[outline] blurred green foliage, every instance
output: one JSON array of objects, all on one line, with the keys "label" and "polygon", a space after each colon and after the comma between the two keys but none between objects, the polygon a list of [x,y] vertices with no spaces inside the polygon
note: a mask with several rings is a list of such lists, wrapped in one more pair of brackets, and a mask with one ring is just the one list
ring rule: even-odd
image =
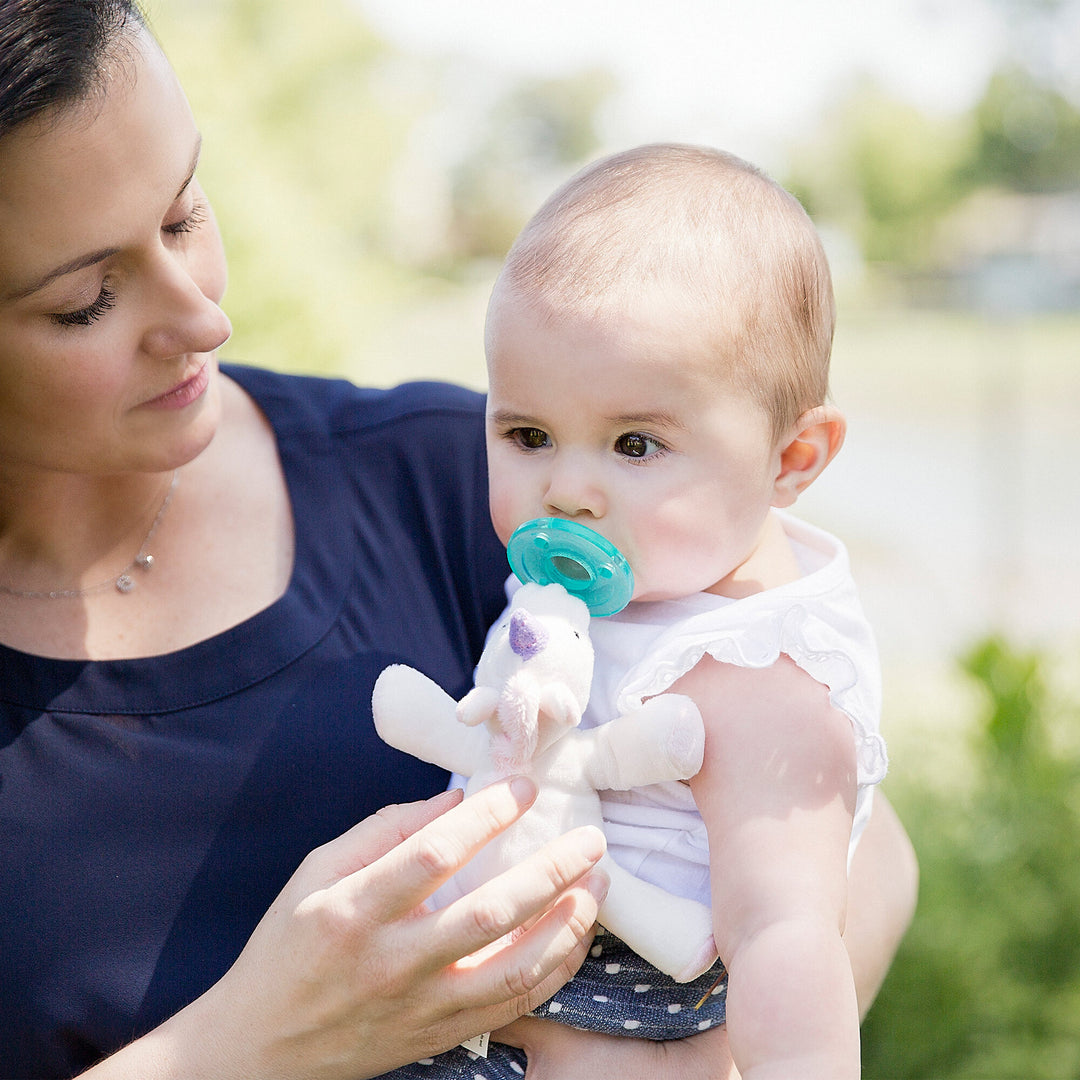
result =
[{"label": "blurred green foliage", "polygon": [[479,123],[463,126],[445,109],[462,75],[452,61],[416,63],[380,39],[348,0],[298,4],[290,0],[146,0],[150,21],[179,75],[205,139],[200,176],[216,211],[229,259],[230,287],[224,303],[235,329],[228,356],[286,370],[344,373],[369,380],[368,356],[383,327],[419,301],[447,294],[475,258],[503,254],[527,215],[551,186],[552,171],[562,173],[595,151],[595,113],[612,86],[599,72],[521,83],[495,95]]},{"label": "blurred green foliage", "polygon": [[961,172],[960,181],[970,186],[999,186],[1010,190],[1034,193],[1074,191],[1080,186],[1080,109],[1056,88],[1041,81],[1023,66],[1011,65],[997,70],[973,113],[974,142],[970,159]]},{"label": "blurred green foliage", "polygon": [[378,324],[379,313],[409,289],[409,275],[400,271],[376,243],[392,163],[400,152],[415,103],[379,94],[377,81],[386,49],[341,0],[299,6],[288,0],[159,0],[148,7],[152,24],[178,72],[204,136],[200,178],[216,210],[229,258],[231,286],[224,302],[235,329],[228,355],[291,370],[339,370]]},{"label": "blurred green foliage", "polygon": [[982,690],[983,708],[971,755],[971,775],[957,777],[949,791],[933,792],[916,776],[898,776],[889,790],[918,850],[922,875],[919,910],[890,976],[864,1027],[864,1075],[870,1080],[1058,1080],[1080,1077],[1080,749],[1075,738],[1080,708],[1063,693],[1049,689],[1045,660],[992,636],[963,657],[963,668]]},{"label": "blurred green foliage", "polygon": [[492,258],[502,260],[528,215],[550,194],[552,179],[574,171],[595,152],[599,142],[596,119],[602,105],[615,88],[613,78],[603,71],[589,70],[559,79],[525,79],[511,89],[492,107],[472,153],[455,168],[452,181],[454,215],[450,254],[457,260]]},{"label": "blurred green foliage", "polygon": [[1031,195],[1080,190],[1080,109],[1054,87],[1041,82],[1020,66],[1009,65],[994,73],[980,101],[968,113],[934,117],[888,94],[872,80],[863,80],[833,107],[813,136],[796,147],[785,183],[817,219],[841,226],[857,240],[865,259],[909,266],[924,266],[943,256],[934,242],[936,225],[974,191],[993,189]]},{"label": "blurred green foliage", "polygon": [[932,117],[884,92],[873,80],[863,80],[824,119],[818,132],[795,148],[785,184],[803,203],[813,218],[839,226],[855,239],[867,260],[913,264],[923,260],[930,249],[933,225],[972,188],[966,178],[974,139],[969,116]]}]

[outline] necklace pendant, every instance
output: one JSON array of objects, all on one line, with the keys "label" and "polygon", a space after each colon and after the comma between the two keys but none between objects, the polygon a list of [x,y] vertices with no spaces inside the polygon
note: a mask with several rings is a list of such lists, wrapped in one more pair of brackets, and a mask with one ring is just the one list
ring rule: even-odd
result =
[{"label": "necklace pendant", "polygon": [[135,565],[144,570],[148,570],[154,565],[154,558],[152,554],[148,553],[140,553],[135,560]]},{"label": "necklace pendant", "polygon": [[115,586],[118,591],[123,594],[129,593],[135,588],[136,584],[132,577],[126,573],[119,575],[115,582]]}]

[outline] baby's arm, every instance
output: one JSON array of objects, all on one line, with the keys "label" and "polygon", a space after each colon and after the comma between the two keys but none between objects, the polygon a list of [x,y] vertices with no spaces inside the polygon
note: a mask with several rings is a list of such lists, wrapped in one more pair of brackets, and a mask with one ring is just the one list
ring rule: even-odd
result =
[{"label": "baby's arm", "polygon": [[855,747],[849,720],[829,704],[826,690],[784,656],[767,670],[742,668],[705,659],[672,688],[694,698],[702,712],[706,731],[705,761],[691,786],[709,833],[714,929],[718,950],[728,969],[727,1022],[731,1052],[743,1080],[794,1080],[858,1078],[860,1067],[858,1010],[850,964],[842,939],[847,895],[847,854],[856,790]]}]

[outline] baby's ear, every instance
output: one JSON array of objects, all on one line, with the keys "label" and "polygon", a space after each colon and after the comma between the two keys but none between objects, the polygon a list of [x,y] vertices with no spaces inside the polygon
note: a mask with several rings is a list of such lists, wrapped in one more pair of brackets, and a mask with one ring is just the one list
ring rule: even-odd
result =
[{"label": "baby's ear", "polygon": [[840,449],[845,437],[846,421],[838,409],[830,405],[822,405],[809,410],[800,416],[793,428],[781,443],[779,467],[774,487],[773,505],[782,508],[791,506],[802,492],[818,477]]}]

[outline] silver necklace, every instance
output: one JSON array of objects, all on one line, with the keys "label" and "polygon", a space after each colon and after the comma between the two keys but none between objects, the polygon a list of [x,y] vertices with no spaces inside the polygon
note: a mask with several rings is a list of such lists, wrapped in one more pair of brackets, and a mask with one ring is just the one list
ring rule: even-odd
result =
[{"label": "silver necklace", "polygon": [[131,562],[118,574],[94,585],[79,589],[60,589],[49,591],[20,590],[0,583],[0,593],[27,599],[63,599],[80,598],[112,587],[121,594],[128,594],[136,588],[136,580],[132,573],[136,568],[147,572],[154,564],[154,557],[147,549],[170,504],[179,480],[179,469],[175,471],[162,503],[139,549]]}]

